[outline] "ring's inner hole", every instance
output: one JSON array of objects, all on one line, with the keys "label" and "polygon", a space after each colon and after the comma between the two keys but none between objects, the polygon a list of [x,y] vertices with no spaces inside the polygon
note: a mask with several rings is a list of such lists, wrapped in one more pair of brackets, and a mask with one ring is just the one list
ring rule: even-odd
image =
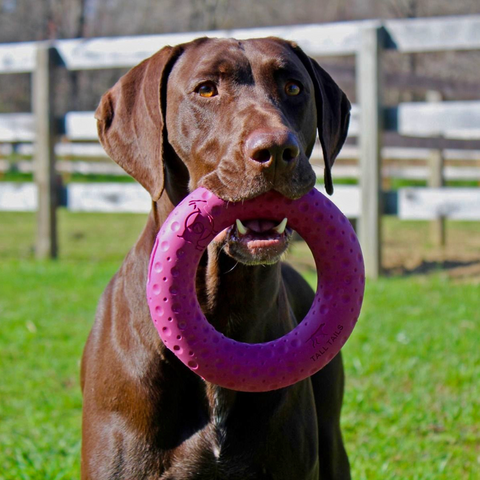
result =
[{"label": "ring's inner hole", "polygon": [[[263,291],[259,292],[252,291],[257,288],[256,275],[269,275],[280,265],[242,265],[234,259],[229,257],[220,261],[220,265],[206,264],[210,261],[207,252],[212,252],[211,246],[204,252],[199,268],[204,270],[197,277],[197,281],[201,283],[205,275],[210,275],[212,271],[220,275],[214,281],[210,278],[207,282],[213,282],[209,289],[208,295],[220,295],[218,302],[228,304],[231,309],[223,309],[229,311],[230,318],[222,318],[223,325],[212,325],[228,337],[247,343],[262,343],[280,338],[293,329],[301,322],[310,309],[317,286],[317,274],[313,255],[308,245],[297,232],[293,231],[288,249],[281,257],[280,264],[282,275],[282,280],[286,285],[286,290],[292,298],[287,302],[280,297],[277,313],[278,318],[268,319],[268,310],[274,302],[272,296],[276,294],[277,286],[272,284],[271,289],[265,287],[266,283],[261,283]],[[293,320],[296,324],[291,323],[290,305],[298,304],[300,300],[302,307],[302,316],[297,314]],[[304,293],[307,287],[302,284],[304,279],[309,285],[313,292],[310,297]],[[245,303],[240,305],[233,305],[238,297],[238,288]],[[203,307],[209,299],[199,297],[199,302]],[[204,313],[210,322],[209,313],[204,309]],[[217,315],[213,314],[214,321],[219,322]],[[251,312],[256,312],[256,318],[252,318]],[[275,275],[268,280],[275,282]],[[251,274],[251,282],[249,282],[249,270]],[[299,279],[298,275],[302,275],[303,279]],[[284,327],[289,322],[290,327]],[[212,267],[219,267],[219,271]],[[264,337],[265,341],[258,338]],[[212,262],[218,262],[217,258]]]},{"label": "ring's inner hole", "polygon": [[317,272],[314,257],[308,245],[298,233],[299,232],[294,231],[289,248],[285,256],[284,261],[295,268],[295,270],[301,274],[309,284],[315,292],[317,284]]}]

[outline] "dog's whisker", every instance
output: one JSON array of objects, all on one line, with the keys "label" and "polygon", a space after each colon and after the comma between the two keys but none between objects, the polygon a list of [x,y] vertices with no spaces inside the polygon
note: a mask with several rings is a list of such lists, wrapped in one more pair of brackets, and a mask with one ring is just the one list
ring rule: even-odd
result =
[{"label": "dog's whisker", "polygon": [[232,268],[226,272],[224,273],[227,274],[233,271],[237,266],[239,262],[236,262]]}]

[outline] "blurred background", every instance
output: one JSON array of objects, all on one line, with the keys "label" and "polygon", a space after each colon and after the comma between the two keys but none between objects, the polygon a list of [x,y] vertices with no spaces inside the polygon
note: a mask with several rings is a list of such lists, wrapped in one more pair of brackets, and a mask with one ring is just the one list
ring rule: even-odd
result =
[{"label": "blurred background", "polygon": [[[85,205],[74,207],[75,187],[66,191],[71,182],[130,181],[109,161],[96,141],[93,113],[101,96],[130,67],[162,45],[159,35],[187,32],[190,37],[167,36],[163,43],[179,42],[205,32],[213,36],[218,29],[226,36],[231,29],[256,28],[250,36],[283,34],[297,40],[295,26],[328,24],[345,25],[347,44],[351,25],[358,29],[368,24],[368,19],[410,20],[421,24],[412,32],[413,48],[384,49],[380,63],[382,83],[378,90],[382,107],[393,107],[390,117],[398,125],[381,132],[382,150],[380,154],[382,201],[381,212],[394,216],[384,218],[380,233],[368,232],[368,236],[379,237],[380,246],[370,255],[382,257],[370,276],[377,277],[382,270],[388,273],[419,272],[447,266],[452,275],[480,276],[478,231],[472,223],[450,225],[450,221],[480,216],[471,213],[480,206],[479,193],[451,191],[433,200],[430,192],[423,192],[428,198],[397,193],[401,187],[477,187],[480,180],[480,88],[478,80],[480,52],[474,30],[479,28],[480,4],[474,0],[450,1],[428,0],[297,1],[293,3],[276,1],[188,0],[168,1],[75,0],[34,2],[23,0],[6,0],[1,3],[0,38],[3,68],[0,77],[0,182],[27,182],[33,180],[34,118],[24,114],[33,110],[35,42],[46,40],[55,41],[68,66],[51,73],[54,90],[48,104],[52,116],[63,121],[63,127],[56,130],[56,164],[57,202],[72,209],[86,209]],[[315,56],[345,91],[353,104],[359,105],[359,78],[358,57],[349,44],[347,50],[326,48],[324,39],[320,48],[305,51]],[[349,138],[334,170],[336,185],[355,185],[359,183],[361,166],[359,160],[359,110],[355,108]],[[34,191],[25,185],[23,195],[18,184],[14,191],[4,183],[0,193],[0,210],[35,210]],[[436,35],[433,44],[444,41],[445,47],[427,45],[422,52],[421,22],[442,18],[447,21],[423,32],[426,37],[432,32]],[[358,194],[340,190],[336,198],[350,196],[350,204],[339,204],[353,218],[361,216],[352,202],[359,204]],[[18,244],[14,247],[19,255],[30,255],[35,239],[29,245]],[[321,184],[321,154],[318,149],[312,160],[317,167]],[[431,224],[408,221],[445,217]],[[401,37],[408,39],[410,24],[405,24]],[[400,230],[394,228],[399,215],[403,220]],[[71,65],[79,55],[83,55],[80,66]],[[88,198],[87,188],[75,195]],[[300,44],[310,34],[306,31],[301,33]],[[272,31],[258,27],[287,27]],[[145,34],[135,43],[127,39]],[[99,37],[108,41],[103,45],[95,43]],[[365,185],[369,189],[377,189],[376,185]],[[472,23],[462,25],[470,16]],[[114,186],[105,195],[113,195]],[[418,248],[410,249],[412,241]]]},{"label": "blurred background", "polygon": [[[4,43],[77,38],[114,37],[153,34],[292,25],[350,21],[379,18],[388,19],[410,19],[428,17],[480,14],[480,4],[475,0],[462,0],[455,2],[444,0],[297,0],[293,2],[270,0],[259,2],[251,0],[139,0],[135,2],[124,0],[44,0],[35,2],[27,0],[2,0],[0,22],[0,42]],[[445,84],[442,90],[446,99],[478,99],[478,94],[473,85],[478,82],[479,51],[460,52],[452,51],[446,53],[419,53],[404,55],[394,55],[386,60],[385,71],[390,74],[408,73],[451,81],[450,87]],[[56,95],[62,110],[94,110],[102,93],[113,84],[123,72],[118,70],[109,69],[104,71],[79,71],[70,74],[70,78],[61,80],[64,95]],[[25,75],[0,77],[0,112],[30,111],[29,77]],[[346,66],[335,77],[355,103],[355,89],[347,66],[353,67],[353,59],[332,58],[324,64],[327,69],[332,65]],[[387,99],[392,102],[423,98],[414,90],[409,90],[407,85],[388,87]],[[474,83],[463,89],[455,86],[455,81]],[[436,87],[433,81],[430,89]]]},{"label": "blurred background", "polygon": [[[357,227],[365,254],[369,279],[361,321],[343,351],[347,378],[343,420],[343,431],[355,479],[477,479],[480,472],[479,304],[480,292],[480,4],[477,0],[297,0],[293,1],[207,0],[0,0],[0,378],[0,479],[70,479],[79,477],[81,398],[78,375],[82,349],[91,326],[99,296],[142,230],[150,205],[147,193],[108,159],[97,142],[93,113],[102,95],[131,67],[166,43],[182,42],[200,35],[283,36],[295,40],[329,72],[354,104],[349,138],[333,169],[336,202]],[[307,245],[297,240],[287,257],[315,287],[316,271]],[[375,48],[364,48],[365,30],[382,33]],[[322,189],[322,157],[317,147],[312,158]],[[368,197],[378,204],[372,209],[361,208]],[[381,116],[361,117],[368,108]],[[36,48],[45,40],[43,58]],[[366,144],[374,148],[362,154]]]}]

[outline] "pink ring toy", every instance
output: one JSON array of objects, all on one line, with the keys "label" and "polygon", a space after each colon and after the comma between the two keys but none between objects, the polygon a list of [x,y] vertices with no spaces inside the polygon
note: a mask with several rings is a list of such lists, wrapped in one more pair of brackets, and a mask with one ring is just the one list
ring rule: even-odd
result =
[{"label": "pink ring toy", "polygon": [[[233,390],[255,392],[274,390],[291,385],[316,373],[334,358],[349,337],[358,319],[363,299],[365,280],[362,253],[354,231],[347,219],[330,200],[314,189],[300,199],[292,201],[273,191],[245,202],[227,203],[204,188],[199,188],[188,196],[175,208],[161,228],[151,255],[147,286],[147,297],[152,319],[164,344],[188,367],[207,381]],[[288,216],[288,224],[304,238],[313,253],[318,273],[317,292],[309,312],[299,325],[280,339],[261,344],[250,344],[238,342],[224,336],[209,324],[202,312],[195,293],[195,280],[197,267],[203,252],[216,235],[239,219],[266,218],[280,221]]]}]

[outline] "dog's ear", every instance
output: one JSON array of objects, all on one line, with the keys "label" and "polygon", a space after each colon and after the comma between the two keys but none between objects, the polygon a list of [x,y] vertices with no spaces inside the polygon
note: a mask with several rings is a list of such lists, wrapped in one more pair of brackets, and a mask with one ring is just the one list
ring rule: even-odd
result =
[{"label": "dog's ear", "polygon": [[166,47],[161,50],[129,71],[109,90],[103,96],[95,114],[100,142],[109,156],[142,185],[150,194],[153,200],[157,200],[164,190],[164,167],[167,138],[165,125],[166,87],[167,80],[174,63],[184,50],[179,47]]},{"label": "dog's ear", "polygon": [[331,195],[333,192],[333,185],[331,169],[336,158],[344,143],[347,136],[350,117],[350,113],[351,105],[347,97],[326,71],[313,59],[307,56],[296,44],[292,44],[293,49],[304,65],[311,77],[315,88],[315,97],[317,112],[317,127],[325,164],[324,182],[327,193]]}]

